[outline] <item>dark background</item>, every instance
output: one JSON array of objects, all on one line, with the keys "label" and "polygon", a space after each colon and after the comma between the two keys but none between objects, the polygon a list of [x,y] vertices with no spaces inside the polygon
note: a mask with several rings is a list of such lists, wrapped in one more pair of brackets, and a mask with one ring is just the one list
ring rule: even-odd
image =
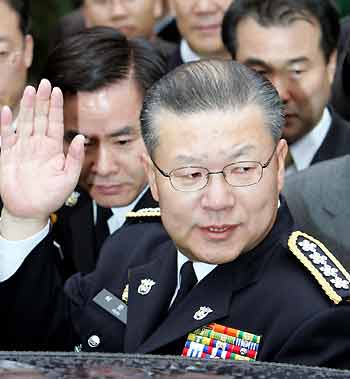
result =
[{"label": "dark background", "polygon": [[[34,60],[30,76],[30,82],[35,84],[37,80],[41,78],[41,73],[46,62],[49,35],[52,29],[59,17],[67,13],[76,7],[80,0],[32,0],[32,32],[35,42]],[[342,16],[350,14],[350,0],[337,0]]]}]

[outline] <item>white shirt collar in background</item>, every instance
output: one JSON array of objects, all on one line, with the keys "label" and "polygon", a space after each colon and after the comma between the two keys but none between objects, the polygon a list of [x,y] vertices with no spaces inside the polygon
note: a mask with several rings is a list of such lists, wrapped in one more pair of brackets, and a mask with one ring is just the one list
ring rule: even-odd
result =
[{"label": "white shirt collar in background", "polygon": [[[138,196],[134,201],[126,206],[122,207],[117,207],[111,208],[113,214],[107,221],[110,233],[111,234],[115,231],[119,229],[124,223],[126,219],[126,215],[128,212],[133,210],[136,204],[145,193],[148,190],[149,186],[146,186],[145,188]],[[96,224],[97,214],[97,205],[95,201],[93,201],[93,214],[94,224]]]},{"label": "white shirt collar in background", "polygon": [[201,58],[191,49],[186,40],[182,39],[180,43],[180,55],[182,59],[183,62],[186,63],[190,62],[199,61]]},{"label": "white shirt collar in background", "polygon": [[321,119],[317,125],[307,134],[298,141],[289,146],[290,152],[293,158],[294,164],[286,169],[286,176],[309,167],[316,153],[322,144],[331,126],[331,116],[329,110],[325,108]]}]

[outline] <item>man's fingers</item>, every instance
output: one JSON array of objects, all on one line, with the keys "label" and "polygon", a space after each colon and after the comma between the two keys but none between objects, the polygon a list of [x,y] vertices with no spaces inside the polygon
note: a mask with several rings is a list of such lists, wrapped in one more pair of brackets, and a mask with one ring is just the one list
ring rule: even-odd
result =
[{"label": "man's fingers", "polygon": [[64,170],[74,185],[75,186],[77,184],[80,174],[84,158],[84,136],[80,135],[75,136],[70,145],[68,151],[66,158]]},{"label": "man's fingers", "polygon": [[64,133],[63,120],[63,96],[61,90],[56,87],[52,89],[51,98],[49,109],[49,122],[47,130],[47,136],[52,138],[56,140],[62,144],[62,151],[63,149],[63,137]]},{"label": "man's fingers", "polygon": [[33,132],[37,135],[45,135],[47,131],[48,123],[48,117],[50,104],[51,86],[50,82],[44,78],[40,83],[37,92],[35,102],[34,128]]},{"label": "man's fingers", "polygon": [[33,122],[34,112],[35,96],[36,92],[34,87],[30,86],[27,86],[24,91],[22,99],[20,104],[20,108],[18,117],[16,125],[16,130],[19,136],[23,137],[27,137],[31,135],[33,131]]},{"label": "man's fingers", "polygon": [[4,106],[1,112],[1,148],[2,150],[6,149],[10,147],[14,144],[15,140],[15,134],[12,125],[12,113],[9,107],[8,106]]}]

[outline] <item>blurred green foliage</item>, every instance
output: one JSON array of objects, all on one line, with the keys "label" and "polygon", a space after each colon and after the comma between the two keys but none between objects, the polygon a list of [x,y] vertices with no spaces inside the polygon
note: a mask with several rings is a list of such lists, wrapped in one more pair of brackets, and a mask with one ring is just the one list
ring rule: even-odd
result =
[{"label": "blurred green foliage", "polygon": [[35,44],[34,53],[34,59],[30,74],[30,83],[35,84],[41,77],[41,73],[46,63],[46,59],[48,50],[48,41],[50,33],[59,18],[73,9],[73,0],[31,0],[32,14],[32,33],[34,37]]},{"label": "blurred green foliage", "polygon": [[344,16],[350,14],[350,0],[337,0],[338,5],[342,16]]}]

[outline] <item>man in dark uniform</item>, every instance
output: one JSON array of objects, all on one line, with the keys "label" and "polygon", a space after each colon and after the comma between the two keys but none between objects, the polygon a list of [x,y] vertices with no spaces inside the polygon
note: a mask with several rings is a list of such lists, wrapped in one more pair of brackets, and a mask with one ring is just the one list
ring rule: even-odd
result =
[{"label": "man in dark uniform", "polygon": [[146,174],[141,162],[141,156],[145,149],[140,130],[139,117],[145,91],[165,73],[165,64],[160,56],[145,42],[127,40],[123,35],[111,28],[95,27],[81,32],[64,40],[49,56],[45,77],[62,90],[64,97],[64,139],[66,148],[74,136],[79,133],[85,136],[85,156],[78,188],[72,193],[58,212],[52,215],[55,239],[59,243],[64,259],[64,269],[67,275],[77,272],[89,272],[94,269],[100,247],[107,236],[122,226],[129,211],[157,206],[148,190]]},{"label": "man in dark uniform", "polygon": [[[283,185],[286,141],[280,138],[283,125],[282,106],[276,91],[270,83],[246,67],[236,62],[213,60],[184,65],[158,81],[147,93],[141,115],[142,133],[149,155],[143,157],[154,199],[159,200],[164,228],[158,223],[132,225],[122,229],[105,242],[96,271],[86,276],[76,275],[69,279],[63,292],[55,267],[47,222],[49,214],[60,205],[77,181],[83,158],[83,140],[81,136],[74,137],[65,158],[62,153],[62,141],[56,136],[62,132],[62,96],[57,88],[51,92],[49,83],[42,81],[36,96],[34,89],[28,88],[24,94],[19,133],[15,135],[10,129],[11,115],[8,108],[3,109],[1,132],[4,148],[1,164],[3,180],[2,191],[5,206],[0,222],[0,257],[2,264],[0,275],[0,296],[6,311],[1,313],[1,348],[72,349],[76,343],[79,350],[91,351],[183,354],[187,356],[273,361],[349,368],[350,307],[345,304],[349,298],[350,276],[320,242],[293,229],[293,223],[285,201],[279,195]],[[36,186],[28,188],[25,184],[32,169],[38,171]],[[26,309],[26,293],[36,287],[30,306]],[[50,112],[42,104],[50,98]],[[23,321],[23,308],[27,314]]]},{"label": "man in dark uniform", "polygon": [[338,37],[340,29],[338,12],[332,0],[319,1],[315,0],[234,0],[228,9],[224,17],[222,30],[224,43],[234,59],[251,67],[269,79],[277,89],[284,103],[285,125],[282,136],[288,141],[290,155],[287,155],[287,175],[300,171],[315,163],[345,155],[350,153],[350,125],[328,106],[336,66]]}]

